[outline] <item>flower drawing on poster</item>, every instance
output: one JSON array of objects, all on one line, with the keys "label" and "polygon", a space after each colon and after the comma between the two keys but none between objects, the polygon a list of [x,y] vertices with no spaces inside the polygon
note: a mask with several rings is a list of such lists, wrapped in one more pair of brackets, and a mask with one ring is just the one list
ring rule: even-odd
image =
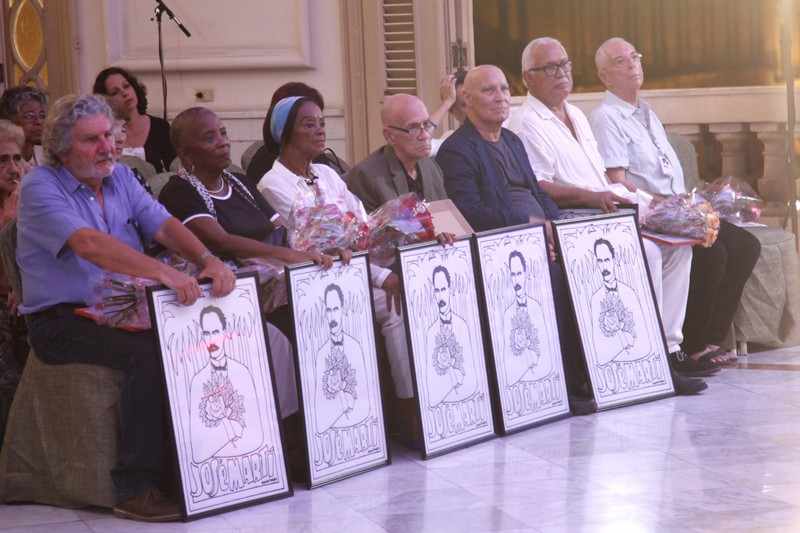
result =
[{"label": "flower drawing on poster", "polygon": [[598,318],[600,327],[603,333],[607,337],[612,337],[618,334],[622,335],[627,350],[633,347],[633,342],[636,338],[635,324],[632,311],[628,310],[616,292],[608,292],[600,303],[601,312]]},{"label": "flower drawing on poster", "polygon": [[323,376],[323,385],[326,399],[332,400],[340,393],[344,393],[350,395],[354,400],[358,399],[356,371],[350,363],[348,358],[344,352],[341,345],[333,345],[330,352],[325,361],[325,370]]},{"label": "flower drawing on poster", "polygon": [[510,344],[513,357],[520,357],[528,350],[534,353],[537,359],[539,358],[539,341],[537,329],[533,325],[527,311],[522,308],[517,308],[511,320],[511,327]]},{"label": "flower drawing on poster", "polygon": [[463,349],[461,345],[456,339],[451,325],[443,325],[439,332],[436,333],[435,338],[434,356],[432,362],[434,369],[439,376],[444,375],[452,369],[460,372],[462,381],[464,372]]},{"label": "flower drawing on poster", "polygon": [[209,381],[203,384],[203,395],[198,410],[200,416],[207,427],[217,427],[224,420],[234,421],[240,424],[243,429],[246,425],[244,418],[245,411],[243,395],[238,393],[234,388],[227,374],[223,372],[213,372]]}]

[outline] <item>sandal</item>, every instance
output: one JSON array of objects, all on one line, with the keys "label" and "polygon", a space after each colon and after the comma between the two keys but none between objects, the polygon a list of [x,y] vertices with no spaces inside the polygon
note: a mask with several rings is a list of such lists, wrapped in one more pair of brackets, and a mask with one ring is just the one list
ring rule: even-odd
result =
[{"label": "sandal", "polygon": [[695,354],[688,355],[689,357],[698,360],[704,360],[715,366],[720,367],[727,361],[726,354],[726,350],[714,345],[707,345],[705,349]]},{"label": "sandal", "polygon": [[670,354],[670,361],[673,368],[682,375],[689,377],[707,377],[714,374],[720,370],[720,366],[711,362],[707,355],[703,356],[698,359],[694,359],[681,350]]}]

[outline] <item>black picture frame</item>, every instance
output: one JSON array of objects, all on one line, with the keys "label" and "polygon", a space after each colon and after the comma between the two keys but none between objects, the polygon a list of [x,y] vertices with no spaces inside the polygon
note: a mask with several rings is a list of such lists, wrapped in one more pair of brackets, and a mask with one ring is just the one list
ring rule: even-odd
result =
[{"label": "black picture frame", "polygon": [[[531,223],[477,233],[473,237],[474,255],[477,259],[476,271],[485,335],[485,343],[490,381],[494,397],[496,431],[501,435],[511,434],[571,416],[551,282],[547,237],[543,223]],[[525,297],[525,305],[517,306],[512,272],[522,276],[521,290]],[[523,371],[523,367],[518,364],[513,371],[507,360],[538,357],[536,366]],[[510,339],[516,339],[515,334],[522,335],[522,341],[509,358]],[[511,288],[511,297],[501,294],[505,288]],[[515,321],[520,322],[517,328],[508,325]],[[511,308],[519,310],[511,316]]]},{"label": "black picture frame", "polygon": [[[421,457],[426,460],[477,444],[496,437],[493,404],[482,331],[480,301],[478,296],[471,235],[454,240],[454,245],[442,246],[437,241],[401,246],[397,250],[410,362],[421,440]],[[467,305],[466,310],[458,308],[462,314],[470,313],[468,317],[471,328],[466,327],[466,320],[450,310],[450,331],[440,325],[436,297],[431,296],[435,289],[432,278],[437,277],[435,269],[442,266],[452,271],[456,255],[467,262],[451,276],[447,274],[447,296],[452,283],[463,284],[464,291],[458,298]],[[459,379],[453,369],[461,372],[462,383],[447,390],[463,394],[472,393],[464,399],[453,401],[440,400],[431,406],[428,376],[437,375],[433,382],[442,382],[446,379]],[[421,331],[434,334],[436,355],[445,347],[449,353],[449,359],[437,367],[424,348],[429,342],[420,340]],[[465,420],[471,429],[461,432],[468,435],[443,444],[445,434]],[[469,347],[478,352],[465,357],[459,345],[469,338]],[[453,354],[461,354],[461,370],[457,368],[460,359]],[[429,438],[429,434],[438,435],[439,439]],[[469,388],[462,391],[457,390],[463,385]],[[441,390],[434,391],[438,400]],[[432,331],[438,324],[439,332]],[[444,289],[444,283],[440,282],[440,289]],[[429,372],[428,365],[434,369]]]},{"label": "black picture frame", "polygon": [[[305,441],[305,463],[306,485],[309,490],[358,475],[391,464],[388,431],[382,392],[384,386],[378,368],[377,338],[374,326],[375,316],[372,292],[369,257],[366,252],[354,253],[348,266],[338,258],[329,270],[309,262],[288,266],[285,271],[291,321],[294,332],[293,341],[301,420]],[[367,353],[362,350],[365,373],[369,371],[374,387],[370,405],[375,406],[377,419],[372,422],[366,438],[371,438],[380,445],[383,456],[372,454],[358,458],[363,461],[349,469],[341,467],[332,475],[316,478],[314,465],[319,457],[311,453],[319,450],[311,436],[313,432],[312,423],[316,424],[316,412],[310,416],[312,398],[308,391],[314,388],[314,376],[304,370],[309,363],[305,357],[307,345],[307,336],[300,323],[306,320],[314,320],[298,309],[303,298],[311,298],[299,290],[297,285],[304,274],[319,276],[318,284],[325,284],[323,299],[328,297],[327,285],[332,281],[345,275],[353,277],[359,267],[363,299],[358,302],[368,314],[363,318],[363,334],[368,342]],[[354,430],[349,436],[362,436],[360,430]],[[356,305],[351,301],[348,305],[352,308]],[[318,322],[325,317],[316,317]],[[344,332],[343,339],[350,334]],[[320,311],[325,313],[324,304]],[[348,350],[348,356],[354,350]],[[334,431],[332,427],[326,431]],[[324,446],[322,450],[324,461]]]},{"label": "black picture frame", "polygon": [[[634,213],[629,212],[553,222],[556,245],[562,265],[588,371],[588,378],[599,410],[603,410],[670,397],[675,393],[668,360],[668,352],[664,330],[637,220]],[[591,307],[598,302],[587,300],[586,282],[598,268],[594,250],[601,237],[619,250],[613,250],[604,245],[610,260],[615,266],[626,251],[639,273],[628,272],[629,283],[617,280],[617,266],[613,267],[614,282],[618,288],[636,285],[640,292],[628,290],[636,295],[639,310],[629,311],[621,295],[619,305],[610,305],[617,300],[604,297],[598,307],[604,310],[593,320]],[[589,342],[590,338],[622,338],[626,335],[625,340],[620,341],[625,348],[619,352],[621,359],[631,358],[635,361],[617,361],[613,358],[598,365],[594,360],[596,352],[594,343]],[[639,395],[625,391],[620,392],[615,399],[610,399],[610,384],[621,389],[630,385],[630,380],[636,380],[640,376],[652,376],[652,391]],[[635,350],[641,352],[642,348],[637,345],[641,332],[635,322],[640,316],[644,319],[646,338],[649,343],[648,356],[637,359],[629,352]],[[611,238],[605,230],[615,224],[627,234],[618,240]],[[591,296],[604,296],[601,292],[603,284],[601,275],[599,284],[596,277],[593,283],[600,286]],[[600,328],[601,334],[589,333],[595,327]],[[597,373],[597,368],[603,366],[604,376]],[[584,236],[576,235],[582,229],[586,232]],[[594,243],[594,247],[590,252],[588,242]],[[644,296],[644,304],[638,299],[640,294]],[[603,321],[604,316],[610,317],[608,323]],[[578,279],[580,274],[584,276],[583,283]],[[608,352],[604,350],[603,358],[608,357]],[[629,241],[623,250],[625,238]],[[581,252],[583,263],[579,263]],[[607,289],[607,296],[613,291]]]},{"label": "black picture frame", "polygon": [[[293,492],[284,441],[272,354],[269,345],[266,325],[261,315],[262,297],[256,274],[249,273],[236,275],[236,286],[231,294],[220,299],[210,295],[211,282],[202,282],[200,286],[203,296],[190,307],[178,304],[176,292],[164,286],[150,286],[146,291],[155,344],[160,356],[165,397],[169,403],[168,417],[175,448],[175,462],[177,466],[182,517],[186,522],[237,509],[292,496]],[[184,369],[188,371],[193,351],[198,351],[201,337],[199,318],[193,335],[191,325],[184,322],[181,335],[167,329],[158,315],[169,307],[166,318],[185,319],[187,315],[210,304],[228,313],[226,321],[239,316],[236,328],[245,328],[256,337],[255,353],[250,353],[248,346],[240,345],[237,351],[240,358],[246,356],[257,363],[260,384],[267,380],[266,404],[259,402],[255,409],[265,408],[272,436],[278,436],[272,450],[267,449],[268,443],[238,462],[230,457],[211,457],[199,463],[197,476],[188,471],[194,462],[186,456],[195,452],[187,452],[186,426],[178,423],[180,409],[192,405],[192,386],[201,371],[192,376],[191,385],[180,387],[180,376],[184,382],[188,380],[188,372],[176,374],[172,358],[184,363]],[[198,490],[211,498],[218,496],[209,494],[223,488],[223,483],[216,477],[221,467],[228,471],[227,487],[243,482],[254,486],[242,491],[241,497],[220,498],[219,505],[197,505],[189,498]],[[246,403],[245,395],[238,395],[236,389],[225,391],[227,383],[223,382],[219,395],[240,401],[245,414],[252,410],[253,403]],[[265,493],[258,474],[267,473],[274,469],[279,486],[276,491]],[[227,357],[224,376],[229,379],[231,370],[227,365],[236,358]],[[239,291],[247,293],[244,302],[235,300]],[[269,461],[277,450],[281,456],[275,461]],[[230,309],[238,309],[240,314],[230,315]],[[191,444],[206,439],[193,439],[190,431]],[[206,476],[207,485],[203,480],[203,471],[212,477]],[[252,375],[254,392],[258,388]],[[237,367],[251,369],[240,363]],[[261,414],[262,431],[265,420]],[[230,475],[237,472],[246,476]],[[210,482],[216,479],[219,486]],[[204,400],[210,396],[203,393]],[[249,304],[249,309],[240,307]],[[188,391],[189,399],[184,398]]]}]

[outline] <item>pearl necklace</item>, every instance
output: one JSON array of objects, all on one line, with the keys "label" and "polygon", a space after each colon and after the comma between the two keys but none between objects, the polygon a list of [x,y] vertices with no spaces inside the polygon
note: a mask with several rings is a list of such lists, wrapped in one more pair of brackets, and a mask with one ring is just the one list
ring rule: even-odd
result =
[{"label": "pearl necklace", "polygon": [[223,176],[220,176],[219,180],[220,180],[221,184],[219,188],[212,190],[207,188],[208,193],[211,194],[220,194],[225,189],[226,183],[226,182]]}]

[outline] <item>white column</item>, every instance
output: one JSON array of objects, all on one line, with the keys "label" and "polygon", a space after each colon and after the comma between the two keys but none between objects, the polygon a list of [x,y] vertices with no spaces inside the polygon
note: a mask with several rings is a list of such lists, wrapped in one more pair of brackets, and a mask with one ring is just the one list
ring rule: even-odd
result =
[{"label": "white column", "polygon": [[718,123],[709,125],[709,130],[721,144],[721,155],[722,161],[721,176],[731,176],[746,180],[747,176],[747,171],[746,146],[750,136],[748,125],[744,123]]},{"label": "white column", "polygon": [[764,170],[757,183],[760,195],[766,200],[783,202],[787,200],[789,191],[786,175],[786,154],[785,150],[786,128],[785,123],[773,122],[759,122],[750,124],[751,131],[755,132],[758,139],[763,143]]}]

